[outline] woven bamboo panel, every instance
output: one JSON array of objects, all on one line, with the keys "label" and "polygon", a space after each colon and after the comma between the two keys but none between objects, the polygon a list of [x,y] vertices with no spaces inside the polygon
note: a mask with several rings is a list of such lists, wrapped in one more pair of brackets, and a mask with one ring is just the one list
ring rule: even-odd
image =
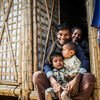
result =
[{"label": "woven bamboo panel", "polygon": [[[35,16],[33,12],[33,17],[36,16],[36,22],[37,26],[36,24],[37,39],[37,44],[39,45],[37,45],[38,61],[37,60],[38,64],[37,66],[40,68],[41,68],[43,61],[44,50],[45,48],[47,35],[48,31],[49,23],[51,16],[52,16],[51,26],[49,38],[49,43],[48,45],[50,45],[50,43],[54,41],[55,33],[56,33],[55,22],[57,26],[58,22],[59,24],[58,5],[58,0],[54,0],[54,7],[53,4],[53,0],[46,0],[48,2],[45,3],[45,0],[38,0],[37,0],[36,5],[36,14]],[[46,6],[46,3],[47,3],[48,9],[48,11],[47,11]],[[34,4],[33,6],[33,11],[34,9]],[[33,18],[33,22],[34,24],[34,20]],[[49,12],[49,15],[48,14],[48,13],[46,12]],[[48,19],[48,15],[49,17]]]},{"label": "woven bamboo panel", "polygon": [[[5,81],[8,85],[9,83],[10,82],[14,82],[12,83],[19,81],[17,80],[18,78],[18,72],[20,71],[19,62],[19,52],[20,54],[19,50],[20,42],[21,26],[21,0],[14,0],[10,2],[10,0],[2,0],[0,3],[2,5],[0,11],[0,33],[2,33],[2,37],[0,34],[0,40],[1,38],[0,43],[0,81]],[[8,17],[6,21],[4,21],[5,17],[7,13],[7,11],[8,13]],[[9,5],[11,5],[11,7],[8,12],[8,9]],[[4,28],[3,26],[3,22],[5,26]],[[4,31],[1,30],[5,29],[4,30]]]},{"label": "woven bamboo panel", "polygon": [[[0,5],[0,81],[3,85],[3,82],[9,84],[14,83],[19,83],[24,82],[24,81],[30,79],[28,80],[32,81],[32,72],[30,72],[31,76],[30,75],[28,76],[29,71],[32,71],[32,69],[36,70],[39,68],[41,68],[43,61],[43,57],[45,50],[46,41],[47,37],[49,37],[48,40],[49,42],[47,46],[51,44],[50,43],[54,41],[55,34],[52,33],[56,33],[55,22],[57,26],[58,22],[59,24],[58,1],[60,0],[31,0],[33,1],[29,0],[1,0],[0,3],[1,7]],[[34,65],[34,68],[32,68],[32,65]],[[32,36],[33,33],[33,38]],[[22,79],[23,76],[23,80]],[[25,80],[24,79],[25,76]]]}]

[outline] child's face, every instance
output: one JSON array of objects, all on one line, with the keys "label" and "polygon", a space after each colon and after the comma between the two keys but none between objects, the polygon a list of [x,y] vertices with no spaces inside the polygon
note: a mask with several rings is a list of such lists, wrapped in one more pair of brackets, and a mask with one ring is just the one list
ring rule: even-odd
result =
[{"label": "child's face", "polygon": [[59,56],[55,56],[57,57],[54,57],[52,63],[53,63],[53,67],[59,69],[63,67],[64,65],[63,58]]},{"label": "child's face", "polygon": [[63,48],[62,54],[64,58],[70,58],[73,54],[74,56],[74,51],[73,50],[69,50],[67,45],[64,45]]}]

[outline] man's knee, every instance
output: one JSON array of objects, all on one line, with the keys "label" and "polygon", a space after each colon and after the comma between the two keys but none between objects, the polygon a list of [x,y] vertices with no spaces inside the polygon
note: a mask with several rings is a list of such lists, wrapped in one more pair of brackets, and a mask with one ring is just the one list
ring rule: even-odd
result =
[{"label": "man's knee", "polygon": [[43,72],[41,71],[36,71],[38,72],[34,72],[33,77],[33,83],[35,83],[40,79],[42,78],[40,78],[43,74]]},{"label": "man's knee", "polygon": [[87,81],[94,83],[96,82],[96,80],[95,76],[91,73],[85,73],[84,75],[84,79]]}]

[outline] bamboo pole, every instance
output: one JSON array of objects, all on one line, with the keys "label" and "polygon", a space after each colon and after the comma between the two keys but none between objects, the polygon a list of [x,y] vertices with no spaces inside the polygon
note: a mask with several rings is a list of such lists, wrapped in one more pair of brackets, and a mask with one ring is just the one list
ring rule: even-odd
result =
[{"label": "bamboo pole", "polygon": [[28,76],[29,82],[28,80],[29,88],[31,91],[33,89],[32,80],[32,73],[33,67],[32,69],[33,65],[32,60],[33,59],[32,55],[33,51],[33,40],[32,42],[33,38],[33,31],[32,29],[33,27],[32,21],[33,22],[32,18],[33,20],[32,15],[33,15],[32,11],[32,7],[33,3],[32,0],[28,0],[28,30],[29,44],[28,42],[29,48],[29,52],[28,50],[29,54],[29,58],[28,56],[29,62],[28,66],[29,64],[28,69]]},{"label": "bamboo pole", "polygon": [[97,32],[96,28],[91,27],[92,18],[93,16],[94,5],[93,2],[94,4],[93,0],[87,0],[86,2],[87,14],[88,28],[89,34],[88,38],[89,36],[89,45],[90,57],[91,71],[96,77],[96,81],[97,79],[94,91],[92,97],[93,95],[93,100],[99,100],[100,98],[100,76],[99,78],[100,74],[100,67],[99,69],[100,61],[99,63],[100,59],[99,60],[100,56],[100,50],[99,45],[97,41]]},{"label": "bamboo pole", "polygon": [[[40,29],[40,42],[41,46],[40,49],[41,47],[40,56],[41,54],[40,59],[40,64],[42,65],[43,53],[42,40],[42,36],[43,34],[42,29]],[[40,25],[38,29],[39,32],[39,28],[43,28],[42,27],[41,20],[42,22],[41,17],[40,15],[39,17]],[[39,7],[39,12],[41,12],[41,4]]]},{"label": "bamboo pole", "polygon": [[58,0],[58,19],[59,25],[61,21],[60,20],[60,0]]},{"label": "bamboo pole", "polygon": [[34,33],[33,35],[34,39],[33,37],[34,41],[33,43],[34,47],[33,45],[34,48],[33,53],[34,51],[34,56],[33,54],[34,58],[34,72],[37,71],[38,58],[37,54],[38,50],[37,45],[38,44],[37,39],[37,1],[35,0],[33,2],[33,10],[34,8],[33,12],[34,16],[33,15],[33,19]]},{"label": "bamboo pole", "polygon": [[47,0],[43,0],[45,1],[46,10],[47,12],[48,22],[50,18],[50,16],[49,9]]},{"label": "bamboo pole", "polygon": [[26,92],[28,91],[24,89],[26,89],[27,72],[27,58],[26,60],[27,52],[27,42],[26,44],[27,40],[27,26],[26,21],[27,21],[26,17],[27,19],[27,7],[26,9],[27,4],[26,0],[23,0],[22,3],[22,28],[21,26],[22,30],[22,98],[26,100],[28,100],[28,94]]},{"label": "bamboo pole", "polygon": [[13,86],[5,85],[0,85],[0,95],[4,95],[8,96],[6,95],[15,96],[19,96],[21,93],[21,88],[17,86]]},{"label": "bamboo pole", "polygon": [[[21,32],[19,42],[20,43],[19,46],[19,55],[18,59],[19,61],[19,65],[18,78],[18,83],[21,84],[22,82],[22,39],[23,37],[22,36],[23,32],[22,34],[22,29],[21,27]],[[23,18],[22,14],[21,13],[21,18]]]},{"label": "bamboo pole", "polygon": [[[23,6],[22,15],[23,13],[22,18],[23,18],[22,25],[22,38],[23,38],[22,41],[23,41],[22,48],[22,96],[25,100],[29,100],[29,94],[32,89],[33,89],[32,82],[32,44],[33,46],[32,42],[33,44],[32,38],[33,40],[32,23],[32,0],[24,0],[22,3]],[[24,39],[23,37],[24,36]]]},{"label": "bamboo pole", "polygon": [[54,38],[53,29],[51,27],[51,34],[52,42],[54,42]]},{"label": "bamboo pole", "polygon": [[[48,41],[50,33],[51,26],[53,14],[54,6],[54,1],[56,0],[53,0],[52,7],[51,15],[50,20],[48,17],[49,27],[48,25],[48,30],[46,38],[45,50],[44,53],[43,62],[41,70],[43,70],[43,67],[45,58],[45,54],[47,49]],[[46,9],[48,13],[48,8],[49,10],[48,6]],[[45,1],[46,3],[47,6],[47,1]]]},{"label": "bamboo pole", "polygon": [[0,80],[0,85],[9,85],[18,86],[20,84],[15,81],[11,82],[13,81],[6,81],[2,80],[1,82]]},{"label": "bamboo pole", "polygon": [[5,25],[7,33],[9,43],[11,55],[13,67],[14,67],[15,75],[15,79],[17,82],[18,77],[16,65],[16,61],[15,61],[12,49],[11,41],[10,36],[8,29],[8,26],[6,22],[5,21]]}]

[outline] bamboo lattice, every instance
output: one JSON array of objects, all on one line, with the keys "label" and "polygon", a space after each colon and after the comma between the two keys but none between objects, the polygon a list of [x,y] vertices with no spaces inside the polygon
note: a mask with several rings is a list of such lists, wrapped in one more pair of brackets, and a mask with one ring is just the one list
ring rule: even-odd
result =
[{"label": "bamboo lattice", "polygon": [[30,98],[34,98],[33,94],[37,95],[36,94],[36,93],[31,90],[33,90],[32,77],[33,72],[38,70],[42,68],[43,58],[45,50],[45,49],[50,43],[54,41],[55,34],[51,34],[56,32],[55,23],[58,24],[60,20],[59,19],[59,15],[58,10],[59,0],[0,0],[0,87],[0,94],[10,95],[14,96],[15,94],[18,95],[22,95],[25,100],[28,100],[29,96],[29,92],[30,94]]},{"label": "bamboo lattice", "polygon": [[1,84],[3,80],[4,81],[8,84],[9,82],[11,83],[12,81],[12,83],[16,82],[17,84],[18,80],[18,72],[20,71],[19,62],[19,54],[20,56],[19,51],[20,42],[21,26],[21,1],[19,0],[8,0],[10,1],[6,0],[3,0],[0,2],[2,6],[1,5],[0,14],[0,34],[2,31],[2,35],[0,35],[0,78]]}]

